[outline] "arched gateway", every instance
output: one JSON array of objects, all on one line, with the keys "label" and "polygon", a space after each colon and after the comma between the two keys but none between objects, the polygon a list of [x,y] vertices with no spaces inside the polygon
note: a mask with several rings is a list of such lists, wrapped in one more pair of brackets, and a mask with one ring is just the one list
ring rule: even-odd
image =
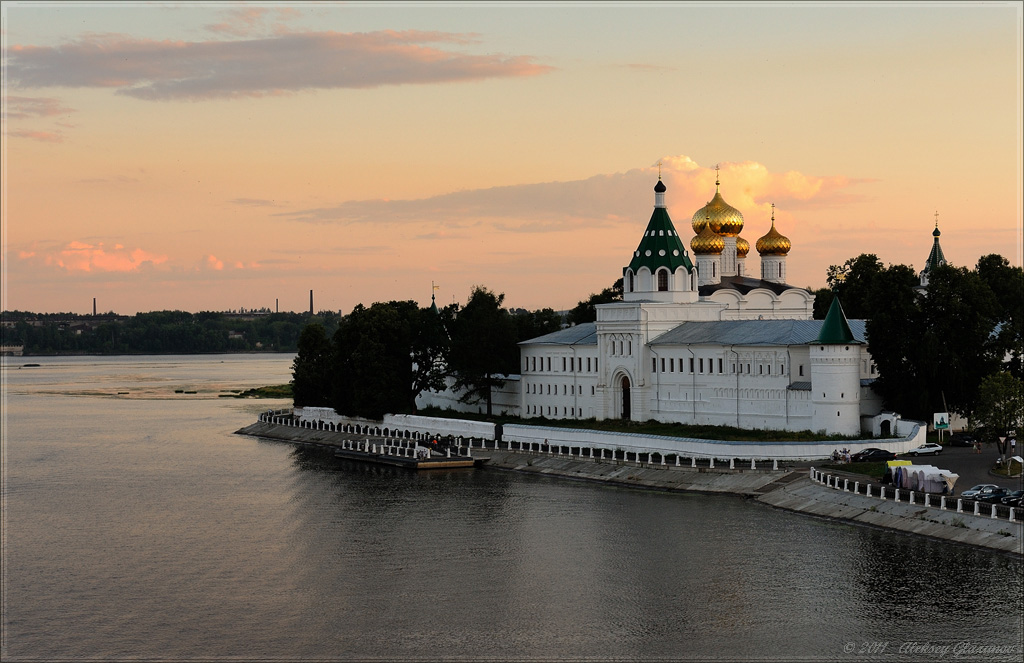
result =
[{"label": "arched gateway", "polygon": [[631,419],[630,381],[628,376],[623,376],[621,380],[621,417],[623,420],[627,420]]}]

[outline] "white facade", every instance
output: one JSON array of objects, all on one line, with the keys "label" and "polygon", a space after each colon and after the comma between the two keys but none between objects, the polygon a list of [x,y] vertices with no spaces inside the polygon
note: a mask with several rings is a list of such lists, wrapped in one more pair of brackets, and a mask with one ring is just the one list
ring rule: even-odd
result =
[{"label": "white facade", "polygon": [[[784,283],[786,257],[791,243],[775,229],[773,213],[770,231],[758,241],[765,279],[747,277],[736,239],[743,226],[742,215],[716,194],[714,200],[694,215],[694,220],[708,219],[691,243],[698,260],[692,261],[665,208],[663,183],[657,182],[654,213],[628,266],[623,269],[623,301],[597,306],[597,322],[579,325],[521,343],[521,374],[518,381],[507,383],[510,391],[518,386],[518,414],[524,418],[652,420],[758,429],[807,430],[854,435],[878,426],[881,402],[868,385],[878,376],[865,342],[864,321],[847,321],[838,306],[825,321],[813,321],[813,295]],[[454,394],[425,394],[419,402],[458,410]]]}]

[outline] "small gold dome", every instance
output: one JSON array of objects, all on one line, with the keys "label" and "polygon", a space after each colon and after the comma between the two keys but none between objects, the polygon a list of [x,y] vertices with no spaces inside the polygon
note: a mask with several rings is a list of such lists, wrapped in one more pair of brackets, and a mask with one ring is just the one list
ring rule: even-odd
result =
[{"label": "small gold dome", "polygon": [[724,239],[713,231],[709,226],[705,225],[702,229],[690,242],[691,248],[695,254],[702,255],[718,255],[722,253],[725,246]]},{"label": "small gold dome", "polygon": [[750,246],[749,242],[745,239],[741,237],[737,236],[736,243],[737,257],[742,258],[746,257],[750,250]]},{"label": "small gold dome", "polygon": [[772,255],[783,256],[787,255],[792,246],[791,241],[776,230],[774,223],[774,213],[773,213],[771,227],[767,234],[757,240],[756,245],[756,250],[762,255]]},{"label": "small gold dome", "polygon": [[712,231],[724,236],[737,236],[742,231],[744,223],[742,213],[725,202],[720,193],[716,191],[714,198],[702,208],[693,214],[692,225],[695,233],[699,233],[704,226],[710,224]]}]

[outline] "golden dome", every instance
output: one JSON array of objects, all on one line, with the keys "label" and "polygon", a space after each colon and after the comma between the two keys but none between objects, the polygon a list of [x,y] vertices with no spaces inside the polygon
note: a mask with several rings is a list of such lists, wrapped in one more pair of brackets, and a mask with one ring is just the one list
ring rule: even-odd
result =
[{"label": "golden dome", "polygon": [[737,258],[744,258],[749,252],[750,246],[749,242],[745,239],[741,237],[737,236],[736,241]]},{"label": "golden dome", "polygon": [[712,231],[724,236],[736,236],[742,231],[744,223],[742,213],[725,202],[718,190],[710,202],[695,213],[692,218],[692,226],[695,233],[699,233],[706,224],[710,224]]},{"label": "golden dome", "polygon": [[792,246],[791,241],[776,230],[774,223],[774,205],[773,203],[772,224],[770,230],[762,237],[757,240],[756,245],[756,250],[762,255],[772,255],[783,256],[787,255]]},{"label": "golden dome", "polygon": [[725,246],[724,239],[713,231],[708,225],[705,225],[695,237],[690,242],[691,248],[695,254],[702,255],[717,255],[722,253]]}]

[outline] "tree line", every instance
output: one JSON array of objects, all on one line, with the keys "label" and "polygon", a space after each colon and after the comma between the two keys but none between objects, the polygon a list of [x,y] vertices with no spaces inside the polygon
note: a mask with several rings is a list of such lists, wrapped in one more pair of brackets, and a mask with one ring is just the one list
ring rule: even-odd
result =
[{"label": "tree line", "polygon": [[295,406],[328,406],[342,414],[379,419],[386,413],[411,413],[416,411],[415,398],[425,390],[443,390],[449,377],[454,380],[454,389],[463,391],[465,401],[485,403],[488,415],[492,413],[492,390],[504,384],[504,376],[519,373],[518,342],[560,330],[564,317],[550,308],[534,311],[503,308],[504,296],[477,285],[464,306],[452,304],[438,310],[435,306],[420,308],[414,301],[394,301],[357,306],[341,320],[332,335],[321,323],[309,324],[301,333],[293,369],[293,390]]},{"label": "tree line", "polygon": [[[1024,272],[996,254],[981,257],[974,269],[946,265],[930,272],[928,288],[920,288],[918,274],[907,265],[884,265],[875,254],[863,254],[827,269],[827,287],[815,290],[814,318],[823,319],[834,298],[839,297],[848,319],[866,319],[867,347],[880,373],[873,386],[887,408],[909,418],[930,421],[933,412],[951,411],[1001,432],[1019,425],[1024,399]],[[467,402],[484,402],[490,415],[492,390],[504,382],[503,376],[520,372],[518,343],[557,330],[564,324],[579,324],[596,320],[596,305],[622,300],[622,279],[592,295],[563,316],[550,309],[531,311],[502,309],[504,296],[476,286],[465,306],[453,304],[442,309],[420,308],[413,302],[389,302],[357,307],[340,320],[334,333],[316,322],[303,330],[293,368],[295,404],[330,406],[340,413],[378,418],[386,413],[415,412],[415,397],[426,389],[442,389],[449,377]]]},{"label": "tree line", "polygon": [[[111,313],[94,316],[65,313],[42,314],[19,311],[2,313],[3,324],[1,328],[3,345],[24,346],[23,353],[29,355],[89,354],[181,354],[268,351],[275,352],[296,352],[300,332],[311,320],[308,313],[274,313],[242,316],[215,312],[156,311],[121,317]],[[333,330],[337,325],[340,315],[330,312],[322,312],[314,318]]]},{"label": "tree line", "polygon": [[815,291],[815,318],[823,318],[833,299],[838,297],[848,318],[865,318],[868,349],[880,373],[872,388],[882,397],[885,407],[908,418],[930,421],[934,412],[954,412],[990,429],[990,433],[1000,435],[1019,426],[1024,405],[1024,271],[996,253],[981,257],[973,269],[945,265],[931,271],[927,288],[920,288],[918,274],[907,265],[883,265],[875,254],[864,254],[828,268],[826,288]]}]

